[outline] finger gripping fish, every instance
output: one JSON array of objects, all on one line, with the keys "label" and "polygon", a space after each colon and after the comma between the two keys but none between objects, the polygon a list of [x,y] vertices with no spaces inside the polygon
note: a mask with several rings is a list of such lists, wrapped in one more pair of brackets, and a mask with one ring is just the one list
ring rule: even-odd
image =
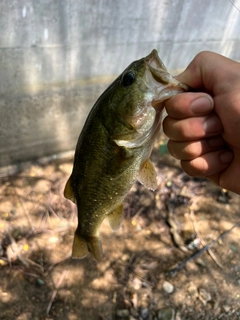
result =
[{"label": "finger gripping fish", "polygon": [[158,56],[157,50],[153,50],[148,56],[130,64],[123,72],[106,90],[98,99],[90,112],[77,142],[72,173],[65,187],[64,196],[76,203],[78,210],[78,226],[75,233],[72,254],[73,258],[83,258],[90,252],[97,261],[101,260],[102,254],[102,249],[99,231],[102,221],[107,217],[112,230],[116,230],[120,227],[122,219],[123,200],[137,179],[148,188],[155,190],[157,186],[155,169],[149,158],[151,153],[154,142],[159,135],[161,123],[161,115],[163,108],[163,101],[175,95],[188,89],[186,85],[182,84],[171,76]]}]

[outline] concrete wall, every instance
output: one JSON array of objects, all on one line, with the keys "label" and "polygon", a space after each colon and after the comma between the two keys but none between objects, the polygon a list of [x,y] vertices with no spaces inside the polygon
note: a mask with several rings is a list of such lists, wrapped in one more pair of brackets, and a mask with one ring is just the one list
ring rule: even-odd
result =
[{"label": "concrete wall", "polygon": [[161,57],[167,67],[175,73],[184,68],[199,51],[206,50],[215,51],[236,60],[240,60],[240,10],[240,0],[232,2],[225,0],[212,1],[206,0],[123,0],[119,1],[101,0],[0,0],[0,167],[73,149],[87,114],[96,99],[114,77],[120,73],[130,62],[146,55],[154,48],[158,49]]}]

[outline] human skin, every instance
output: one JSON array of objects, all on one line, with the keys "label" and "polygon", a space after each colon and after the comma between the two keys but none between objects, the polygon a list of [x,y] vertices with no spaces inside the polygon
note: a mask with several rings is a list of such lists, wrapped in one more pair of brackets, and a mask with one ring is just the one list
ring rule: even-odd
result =
[{"label": "human skin", "polygon": [[165,105],[168,116],[164,119],[163,126],[164,133],[169,137],[168,147],[170,154],[181,161],[181,165],[184,171],[191,176],[206,177],[221,187],[240,194],[240,64],[237,62],[212,52],[201,52],[196,56],[183,73],[176,77],[178,80],[192,88],[191,92],[179,94],[168,100]]}]

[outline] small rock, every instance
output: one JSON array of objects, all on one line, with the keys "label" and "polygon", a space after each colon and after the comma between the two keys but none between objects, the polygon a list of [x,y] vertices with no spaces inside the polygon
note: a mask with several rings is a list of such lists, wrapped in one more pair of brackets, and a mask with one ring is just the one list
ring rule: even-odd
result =
[{"label": "small rock", "polygon": [[136,309],[132,308],[130,308],[130,313],[132,317],[137,318],[138,317],[138,313]]},{"label": "small rock", "polygon": [[199,257],[196,261],[196,264],[202,267],[206,267],[206,263],[200,258]]},{"label": "small rock", "polygon": [[175,318],[175,320],[182,320],[179,312],[177,312]]},{"label": "small rock", "polygon": [[133,280],[132,285],[133,289],[137,291],[140,289],[141,289],[142,285],[142,281],[138,278],[136,276]]},{"label": "small rock", "polygon": [[166,307],[168,308],[164,308],[158,311],[157,315],[157,319],[160,320],[174,320],[175,316],[175,310],[172,308]]},{"label": "small rock", "polygon": [[200,301],[202,302],[204,306],[208,303],[207,302],[211,301],[212,298],[211,297],[210,293],[205,290],[206,289],[201,288],[200,290],[199,288],[199,296],[198,296]]},{"label": "small rock", "polygon": [[201,243],[200,239],[198,238],[196,238],[190,242],[187,246],[188,249],[190,250],[194,250],[198,249]]},{"label": "small rock", "polygon": [[0,243],[0,256],[3,256],[3,252],[4,253],[2,245]]},{"label": "small rock", "polygon": [[122,261],[125,262],[129,261],[130,257],[129,254],[123,254],[123,256],[121,258]]},{"label": "small rock", "polygon": [[117,316],[125,318],[125,317],[129,317],[129,310],[127,309],[119,309],[118,311],[117,309],[117,313],[116,311]]},{"label": "small rock", "polygon": [[148,308],[142,308],[140,312],[141,316],[143,319],[147,319],[148,318],[148,314],[149,314]]},{"label": "small rock", "polygon": [[6,261],[2,259],[0,259],[0,266],[6,266],[8,264],[7,261]]},{"label": "small rock", "polygon": [[166,281],[164,281],[163,285],[163,289],[166,293],[170,294],[173,293],[174,289],[174,287],[170,282]]},{"label": "small rock", "polygon": [[135,291],[132,295],[132,300],[133,306],[136,310],[137,309],[138,303],[138,295]]},{"label": "small rock", "polygon": [[166,183],[166,187],[169,188],[173,187],[172,186],[172,181],[170,180],[169,179]]},{"label": "small rock", "polygon": [[191,282],[189,286],[188,287],[188,292],[193,300],[196,300],[198,297],[198,290],[195,284]]},{"label": "small rock", "polygon": [[9,293],[5,291],[2,291],[1,295],[1,299],[3,303],[7,303],[9,300]]},{"label": "small rock", "polygon": [[223,305],[222,307],[225,312],[229,312],[231,308],[229,305]]},{"label": "small rock", "polygon": [[237,265],[234,266],[234,271],[237,272],[239,271],[239,266]]},{"label": "small rock", "polygon": [[38,278],[37,281],[38,284],[40,285],[44,285],[45,283],[42,279]]},{"label": "small rock", "polygon": [[150,313],[147,319],[149,320],[153,320],[153,315],[151,314]]},{"label": "small rock", "polygon": [[234,252],[237,252],[237,247],[234,245],[230,245],[230,249]]}]

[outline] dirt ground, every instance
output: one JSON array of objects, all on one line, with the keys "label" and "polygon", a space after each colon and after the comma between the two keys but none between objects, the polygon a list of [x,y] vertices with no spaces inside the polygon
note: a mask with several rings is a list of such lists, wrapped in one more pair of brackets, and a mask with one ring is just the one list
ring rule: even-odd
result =
[{"label": "dirt ground", "polygon": [[[101,229],[104,256],[102,261],[98,263],[90,256],[82,260],[72,260],[70,255],[74,231],[77,224],[76,209],[74,205],[63,197],[63,189],[72,167],[72,159],[57,160],[44,164],[35,162],[17,174],[0,179],[0,320],[57,319],[105,320],[136,319],[148,320],[219,319],[240,319],[240,230],[237,225],[231,230],[234,225],[240,222],[240,197],[217,187],[207,180],[192,178],[183,173],[178,164],[167,154],[161,156],[157,147],[152,156],[158,172],[158,189],[154,192],[146,189],[137,182],[125,200],[123,227],[118,231],[113,233],[105,220]],[[215,240],[209,250],[196,251]],[[196,252],[200,253],[192,257],[184,266],[180,264]],[[218,237],[229,230],[224,236]],[[170,272],[179,265],[177,270]]]}]

